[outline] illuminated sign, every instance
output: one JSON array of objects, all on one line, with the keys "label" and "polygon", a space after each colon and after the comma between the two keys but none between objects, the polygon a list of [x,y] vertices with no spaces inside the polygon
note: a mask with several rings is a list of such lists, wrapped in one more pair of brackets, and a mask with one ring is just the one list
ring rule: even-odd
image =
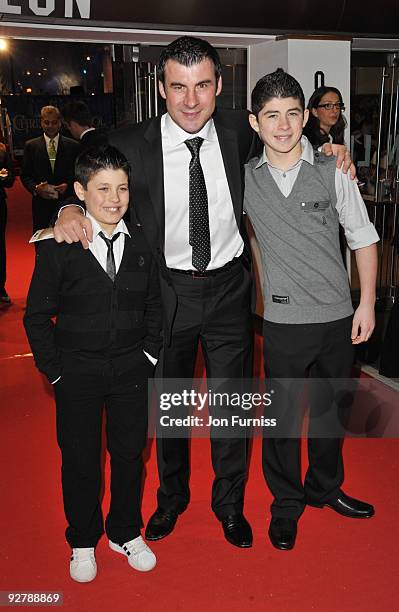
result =
[{"label": "illuminated sign", "polygon": [[[68,18],[76,17],[86,19],[90,19],[90,8],[91,0],[30,0],[28,2],[21,0],[0,0],[0,13],[15,15],[23,15],[25,16],[34,15],[42,17],[47,17],[56,12],[59,14],[60,7],[63,5],[63,17]],[[73,10],[76,8],[77,12]]]}]

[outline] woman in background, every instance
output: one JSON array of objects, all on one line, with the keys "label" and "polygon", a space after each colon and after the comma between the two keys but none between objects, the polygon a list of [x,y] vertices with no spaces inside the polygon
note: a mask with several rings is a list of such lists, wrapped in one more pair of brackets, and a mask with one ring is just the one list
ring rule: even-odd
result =
[{"label": "woman in background", "polygon": [[[325,143],[344,144],[344,133],[347,122],[342,114],[345,109],[341,93],[336,87],[322,86],[314,91],[309,100],[307,107],[309,110],[309,118],[303,132],[311,143],[314,149],[317,149]],[[340,225],[339,236],[341,255],[346,268],[346,258],[347,244],[342,227]]]},{"label": "woman in background", "polygon": [[325,143],[344,144],[344,132],[346,125],[346,121],[342,113],[345,109],[341,93],[336,87],[322,86],[315,90],[309,100],[307,108],[309,109],[309,119],[304,129],[304,133],[311,143],[314,148],[318,148]]}]

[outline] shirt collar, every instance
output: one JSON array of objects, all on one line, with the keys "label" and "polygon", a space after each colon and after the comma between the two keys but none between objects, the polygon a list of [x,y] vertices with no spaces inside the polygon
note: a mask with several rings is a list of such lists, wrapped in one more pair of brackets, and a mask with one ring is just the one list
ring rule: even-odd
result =
[{"label": "shirt collar", "polygon": [[86,216],[91,220],[93,228],[93,238],[97,238],[100,232],[104,232],[106,237],[112,238],[117,232],[123,233],[130,237],[129,231],[123,219],[120,220],[110,236],[105,233],[98,222],[90,213],[86,211]]},{"label": "shirt collar", "polygon": [[82,132],[79,138],[81,140],[85,134],[91,131],[95,130],[95,128],[94,127],[90,127],[88,128]]},{"label": "shirt collar", "polygon": [[43,135],[46,143],[47,149],[49,146],[50,140],[53,140],[56,148],[58,147],[59,139],[60,134],[58,132],[57,135],[52,139],[50,139],[44,132]]},{"label": "shirt collar", "polygon": [[199,137],[209,141],[217,141],[217,136],[215,126],[212,118],[207,121],[207,122],[198,133],[193,134],[187,132],[175,123],[169,114],[165,113],[162,117],[161,122],[161,126],[162,134],[167,137],[170,146],[174,147],[183,143],[187,140]]},{"label": "shirt collar", "polygon": [[[302,152],[300,157],[296,163],[290,168],[287,170],[291,170],[304,161],[312,165],[314,164],[314,151],[312,146],[306,136],[302,135],[301,140],[301,144]],[[269,166],[276,168],[270,162],[267,157],[265,146],[263,151],[258,163],[254,169],[257,169],[266,163]],[[278,168],[275,169],[279,170]]]}]

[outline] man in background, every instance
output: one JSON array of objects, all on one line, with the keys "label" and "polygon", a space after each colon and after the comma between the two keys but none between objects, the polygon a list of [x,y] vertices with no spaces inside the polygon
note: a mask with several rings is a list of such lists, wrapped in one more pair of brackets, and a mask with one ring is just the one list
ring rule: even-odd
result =
[{"label": "man in background", "polygon": [[104,131],[100,129],[96,129],[93,125],[93,120],[88,106],[82,101],[76,100],[68,104],[63,108],[62,113],[63,122],[75,140],[79,141],[81,150],[91,147],[99,147],[107,144],[107,137]]},{"label": "man in background", "polygon": [[21,176],[22,183],[32,195],[33,232],[48,225],[59,207],[60,201],[73,194],[74,163],[79,150],[79,145],[71,139],[65,137],[60,134],[61,125],[61,115],[59,109],[53,106],[46,106],[41,109],[41,126],[43,130],[43,135],[27,141],[25,145]]}]

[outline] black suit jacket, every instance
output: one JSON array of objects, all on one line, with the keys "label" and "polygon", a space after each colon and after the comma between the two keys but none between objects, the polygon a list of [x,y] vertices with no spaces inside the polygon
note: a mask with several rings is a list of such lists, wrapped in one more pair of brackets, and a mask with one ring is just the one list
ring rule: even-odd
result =
[{"label": "black suit jacket", "polygon": [[[22,183],[32,195],[32,206],[34,230],[47,227],[51,219],[62,201],[73,194],[74,166],[75,159],[80,150],[77,142],[60,134],[54,171],[52,171],[48,155],[44,136],[27,141],[25,145],[21,176]],[[51,184],[56,185],[63,183],[68,183],[68,190],[57,200],[48,200],[40,198],[36,193],[35,188],[37,184],[46,181]]]},{"label": "black suit jacket", "polygon": [[0,150],[0,170],[5,167],[8,171],[8,176],[5,178],[0,178],[0,200],[6,201],[4,200],[7,198],[6,189],[12,187],[15,181],[15,177],[13,172],[13,168],[12,161],[8,152]]},{"label": "black suit jacket", "polygon": [[[136,218],[142,225],[149,243],[156,251],[161,269],[161,284],[166,316],[165,326],[166,338],[169,340],[177,304],[177,299],[166,266],[164,256],[165,214],[163,160],[161,134],[161,116],[135,125],[109,133],[109,142],[120,150],[128,159],[132,168],[131,193],[131,219]],[[220,146],[238,228],[247,246],[247,240],[243,219],[244,163],[257,152],[259,142],[249,124],[247,111],[219,110],[214,113],[214,123]],[[249,249],[246,247],[245,251],[249,260]]]},{"label": "black suit jacket", "polygon": [[[87,358],[112,354],[116,367],[129,350],[139,346],[156,358],[161,345],[161,300],[157,264],[146,241],[141,228],[127,225],[131,238],[125,237],[123,256],[114,285],[91,252],[84,250],[80,243],[56,243],[52,238],[39,242],[34,270],[28,294],[24,323],[37,367],[53,382],[60,374],[62,366],[61,352],[67,352]],[[116,332],[112,342],[112,328]],[[53,322],[53,316],[57,316],[57,322]],[[113,319],[114,327],[109,323]],[[115,303],[115,292],[118,297]]]}]

